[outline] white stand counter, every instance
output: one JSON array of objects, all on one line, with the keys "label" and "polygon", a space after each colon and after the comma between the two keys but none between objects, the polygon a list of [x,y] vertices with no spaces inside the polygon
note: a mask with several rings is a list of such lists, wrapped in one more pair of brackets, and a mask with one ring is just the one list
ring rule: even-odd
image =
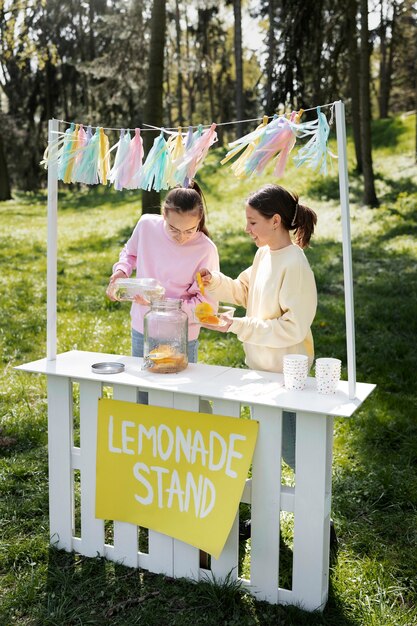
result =
[{"label": "white stand counter", "polygon": [[[89,556],[101,555],[131,567],[138,567],[175,577],[184,576],[198,581],[203,573],[223,578],[231,572],[232,577],[238,578],[238,514],[219,560],[211,558],[211,571],[200,569],[199,550],[171,537],[149,530],[147,553],[138,549],[138,527],[132,524],[114,521],[113,546],[105,542],[104,520],[95,518],[95,483],[98,398],[102,397],[103,387],[112,388],[113,399],[136,402],[139,390],[148,392],[150,405],[198,411],[202,399],[211,400],[214,414],[240,417],[242,405],[251,407],[251,417],[259,421],[259,432],[252,467],[252,478],[247,482],[241,502],[250,503],[252,524],[250,567],[250,580],[242,579],[242,584],[259,599],[273,603],[294,604],[311,611],[324,608],[328,595],[333,417],[350,417],[376,386],[357,382],[355,399],[349,399],[348,383],[341,381],[335,395],[319,395],[315,390],[315,378],[309,378],[304,391],[290,392],[284,388],[282,374],[191,363],[186,370],[177,374],[155,374],[141,370],[142,359],[118,355],[76,351],[57,355],[56,360],[43,359],[22,365],[16,368],[28,372],[46,374],[48,378],[48,428],[50,525],[51,543],[57,547]],[[295,487],[281,486],[282,410],[296,412],[296,472]],[[279,587],[280,511],[292,512],[294,517],[293,573],[291,590]],[[81,528],[78,537],[75,532],[74,471],[79,471],[81,476]],[[125,371],[117,374],[95,374],[90,365],[104,360],[125,363]],[[74,383],[79,384],[80,412],[80,446],[74,446]]]}]

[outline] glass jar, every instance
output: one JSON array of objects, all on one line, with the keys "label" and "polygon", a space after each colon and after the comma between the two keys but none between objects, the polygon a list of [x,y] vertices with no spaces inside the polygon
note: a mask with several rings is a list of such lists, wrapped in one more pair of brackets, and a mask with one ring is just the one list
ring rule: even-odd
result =
[{"label": "glass jar", "polygon": [[188,316],[182,309],[182,300],[176,299],[163,299],[151,301],[151,307],[144,317],[144,368],[156,373],[173,373],[178,372],[186,368],[188,364]]}]

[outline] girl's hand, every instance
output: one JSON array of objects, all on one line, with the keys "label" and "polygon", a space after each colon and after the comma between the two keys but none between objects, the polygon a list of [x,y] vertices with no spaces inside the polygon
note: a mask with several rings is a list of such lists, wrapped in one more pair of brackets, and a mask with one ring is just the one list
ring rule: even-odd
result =
[{"label": "girl's hand", "polygon": [[202,281],[204,285],[205,286],[209,284],[212,278],[212,275],[210,271],[206,268],[201,268],[199,271]]},{"label": "girl's hand", "polygon": [[146,306],[150,306],[150,302],[140,295],[135,295],[133,299],[135,303]]},{"label": "girl's hand", "polygon": [[106,294],[108,298],[112,301],[117,301],[117,300],[114,295],[115,293],[114,282],[119,278],[127,278],[127,276],[123,271],[119,269],[113,274],[110,278],[109,284],[106,290]]},{"label": "girl's hand", "polygon": [[233,319],[226,315],[220,315],[220,319],[227,323],[220,325],[211,325],[205,324],[202,322],[200,322],[201,326],[210,330],[215,330],[223,333],[228,332],[228,331],[230,327],[233,322]]}]

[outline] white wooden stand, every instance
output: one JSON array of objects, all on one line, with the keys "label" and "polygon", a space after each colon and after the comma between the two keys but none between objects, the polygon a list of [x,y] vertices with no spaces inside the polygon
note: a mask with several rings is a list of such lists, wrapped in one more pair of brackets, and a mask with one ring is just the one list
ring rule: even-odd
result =
[{"label": "white wooden stand", "polygon": [[[49,496],[51,545],[92,557],[99,555],[131,567],[138,567],[175,577],[184,577],[197,580],[203,575],[211,575],[218,580],[229,574],[238,578],[238,514],[219,560],[211,559],[211,571],[200,569],[198,550],[188,544],[149,530],[147,553],[139,551],[138,529],[135,525],[114,521],[112,546],[105,542],[105,521],[96,518],[94,513],[97,421],[97,403],[105,385],[108,394],[112,387],[113,398],[136,402],[138,390],[148,391],[151,405],[198,411],[201,399],[211,400],[214,413],[240,418],[242,405],[251,407],[251,415],[260,425],[252,469],[252,479],[247,482],[241,501],[251,504],[252,531],[249,580],[242,579],[242,584],[258,599],[272,603],[293,604],[310,611],[324,608],[328,596],[329,546],[333,416],[350,417],[373,389],[375,385],[356,383],[356,398],[351,399],[347,382],[340,382],[336,395],[324,396],[316,392],[314,379],[309,377],[306,389],[298,392],[286,391],[280,374],[198,364],[192,364],[180,374],[160,375],[141,370],[142,359],[89,352],[73,351],[57,355],[56,360],[44,359],[23,365],[16,369],[45,374],[48,378]],[[281,456],[282,410],[294,411],[296,415],[296,475],[294,488],[281,485]],[[279,587],[279,536],[281,510],[294,513],[293,581],[291,590]],[[97,375],[91,371],[91,364],[103,361],[116,361],[125,363],[125,372],[112,375]],[[80,412],[80,446],[74,446],[73,386],[79,384]],[[80,531],[76,537],[74,481],[74,471],[80,471],[81,482]]]}]

